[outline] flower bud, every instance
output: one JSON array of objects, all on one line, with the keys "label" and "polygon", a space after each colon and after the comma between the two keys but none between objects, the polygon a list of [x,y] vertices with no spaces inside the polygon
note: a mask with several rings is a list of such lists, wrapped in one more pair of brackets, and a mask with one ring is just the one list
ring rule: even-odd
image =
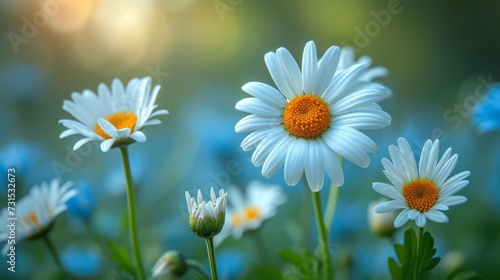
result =
[{"label": "flower bud", "polygon": [[200,189],[198,192],[197,202],[186,191],[186,200],[188,207],[189,215],[189,225],[192,231],[199,236],[205,238],[211,238],[221,231],[225,221],[227,197],[227,192],[226,194],[222,188],[219,192],[219,197],[215,197],[215,192],[213,188],[211,188],[211,200],[204,202],[202,196]]},{"label": "flower bud", "polygon": [[158,279],[165,280],[174,279],[178,277],[182,276],[188,271],[188,267],[184,258],[179,252],[174,250],[171,250],[164,253],[158,260],[152,269],[152,275],[153,279]]}]

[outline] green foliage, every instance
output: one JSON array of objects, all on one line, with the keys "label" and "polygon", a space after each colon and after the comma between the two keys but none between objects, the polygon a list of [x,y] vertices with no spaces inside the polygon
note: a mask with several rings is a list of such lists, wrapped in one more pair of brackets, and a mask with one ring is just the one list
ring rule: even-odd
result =
[{"label": "green foliage", "polygon": [[119,268],[123,270],[125,270],[133,275],[135,275],[135,271],[126,249],[122,246],[120,246],[111,241],[107,242],[108,247],[110,250],[110,259],[111,259],[119,263]]},{"label": "green foliage", "polygon": [[404,244],[394,244],[394,246],[399,263],[393,258],[389,258],[388,265],[392,279],[398,280],[424,279],[426,273],[436,266],[440,262],[440,257],[434,257],[436,250],[434,247],[434,240],[428,231],[423,234],[420,234],[420,238],[418,238],[415,232],[411,227],[404,234]]},{"label": "green foliage", "polygon": [[307,252],[302,255],[299,254],[290,250],[283,250],[279,252],[279,256],[286,262],[290,265],[283,274],[281,279],[291,279],[311,280],[318,279],[318,274],[321,269],[320,263],[317,259],[313,257]]},{"label": "green foliage", "polygon": [[469,269],[465,267],[461,267],[450,273],[450,275],[445,279],[450,280],[477,280],[484,279],[484,277],[476,271]]}]

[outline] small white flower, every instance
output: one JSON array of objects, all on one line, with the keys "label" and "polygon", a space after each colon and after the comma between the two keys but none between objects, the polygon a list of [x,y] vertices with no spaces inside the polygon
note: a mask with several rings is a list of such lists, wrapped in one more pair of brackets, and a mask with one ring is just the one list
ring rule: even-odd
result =
[{"label": "small white flower", "polygon": [[[8,241],[12,229],[8,226],[11,222],[15,223],[15,228],[16,232],[15,236],[16,244],[20,241],[26,239],[33,238],[49,229],[57,215],[58,215],[67,209],[66,201],[77,194],[77,190],[69,188],[74,184],[72,182],[68,182],[61,186],[58,179],[53,179],[50,183],[44,182],[40,185],[33,186],[28,195],[17,202],[13,212],[9,207],[4,208],[1,213],[0,218],[7,226],[0,227],[0,242]],[[4,246],[2,252],[5,255],[11,245],[7,242]],[[8,218],[18,218],[14,221]]]},{"label": "small white flower", "polygon": [[447,149],[438,161],[439,149],[439,140],[427,140],[423,147],[419,162],[418,168],[412,151],[406,139],[398,138],[398,147],[391,145],[389,150],[392,162],[385,158],[382,161],[386,177],[391,181],[392,185],[384,183],[373,183],[373,189],[379,193],[388,197],[393,200],[379,204],[375,207],[375,211],[381,213],[403,209],[394,222],[395,227],[399,228],[409,220],[415,220],[418,227],[424,227],[427,219],[439,223],[448,223],[448,218],[442,211],[449,210],[449,206],[459,205],[467,201],[466,197],[454,195],[467,185],[469,181],[463,180],[471,174],[468,170],[449,177],[456,165],[458,158],[457,154],[451,155],[451,148]]},{"label": "small white flower", "polygon": [[252,132],[242,141],[241,146],[244,151],[255,149],[251,162],[256,166],[262,166],[262,176],[271,177],[283,164],[285,181],[289,185],[296,185],[304,173],[311,190],[317,192],[323,187],[325,170],[334,185],[343,186],[344,176],[339,156],[343,157],[361,167],[367,167],[370,162],[369,153],[376,152],[376,143],[359,130],[384,128],[390,124],[391,118],[377,103],[387,97],[387,89],[381,85],[365,82],[358,79],[366,67],[360,63],[342,71],[337,71],[340,54],[339,47],[330,47],[321,59],[318,60],[315,43],[310,40],[304,48],[301,70],[290,53],[284,48],[265,54],[265,61],[272,78],[280,91],[260,82],[249,82],[241,88],[254,97],[243,99],[236,104],[236,109],[250,114],[239,121],[235,128],[236,132]]},{"label": "small white flower", "polygon": [[189,194],[186,190],[185,195],[189,213],[189,225],[193,232],[198,235],[205,238],[212,237],[220,232],[224,224],[226,211],[227,197],[227,192],[226,194],[222,188],[219,192],[219,197],[216,197],[213,187],[210,190],[211,200],[205,202],[202,197],[201,190],[198,190],[197,203]]},{"label": "small white flower", "polygon": [[345,70],[354,65],[359,64],[363,64],[367,66],[361,74],[358,79],[364,81],[370,82],[374,79],[380,77],[384,77],[388,75],[388,71],[385,67],[379,66],[369,68],[372,63],[372,59],[368,56],[362,56],[356,60],[356,54],[353,48],[349,46],[343,46],[340,51],[340,58],[338,66],[337,71],[341,71]]},{"label": "small white flower", "polygon": [[110,90],[104,83],[99,84],[97,96],[92,90],[84,90],[81,94],[76,92],[72,94],[72,101],[64,100],[62,108],[76,118],[76,120],[71,120],[65,119],[58,121],[68,129],[61,133],[60,139],[71,135],[79,134],[85,137],[75,143],[73,149],[76,150],[86,143],[93,140],[100,141],[101,151],[106,152],[115,145],[129,144],[133,142],[146,142],[146,137],[142,130],[145,126],[161,124],[159,120],[150,118],[160,115],[168,114],[168,110],[162,110],[152,111],[158,106],[154,104],[158,93],[160,89],[160,85],[156,85],[151,92],[151,77],[146,77],[141,79],[135,78],[130,81],[125,88],[120,79],[114,79]]},{"label": "small white flower", "polygon": [[234,239],[239,239],[245,231],[258,229],[264,221],[276,215],[277,207],[286,202],[286,197],[282,190],[281,186],[277,185],[268,185],[258,181],[251,181],[246,188],[246,197],[244,197],[238,188],[234,186],[230,187],[229,192],[231,196],[230,205],[227,209],[227,216],[228,220],[225,225],[221,233],[214,240],[216,244],[220,244],[227,236],[232,235]]}]

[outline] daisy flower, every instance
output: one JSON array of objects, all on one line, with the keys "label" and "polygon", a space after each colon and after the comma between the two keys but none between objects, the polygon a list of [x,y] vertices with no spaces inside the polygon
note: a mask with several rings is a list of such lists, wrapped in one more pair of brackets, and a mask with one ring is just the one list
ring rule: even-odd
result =
[{"label": "daisy flower", "polygon": [[482,101],[476,108],[474,113],[477,127],[482,133],[489,131],[500,129],[500,84],[495,84],[488,90],[486,97]]},{"label": "daisy flower", "polygon": [[[67,209],[66,201],[77,194],[77,190],[70,189],[73,184],[72,182],[68,182],[61,186],[58,179],[53,179],[50,183],[44,182],[40,185],[36,185],[31,189],[29,194],[17,202],[15,207],[16,211],[14,216],[9,208],[4,208],[0,215],[1,220],[6,222],[8,226],[0,227],[0,242],[9,241],[10,227],[9,229],[10,218],[15,217],[16,232],[16,243],[22,240],[27,239],[34,238],[46,232],[52,225],[56,216],[63,212]],[[4,246],[2,252],[5,255],[11,245],[7,242]]]},{"label": "daisy flower", "polygon": [[372,59],[368,56],[362,56],[356,60],[356,54],[353,48],[349,46],[345,46],[340,49],[340,58],[338,66],[336,71],[341,71],[345,70],[354,65],[359,64],[364,64],[367,68],[361,74],[358,79],[364,81],[370,82],[374,79],[381,77],[384,77],[388,75],[388,71],[385,67],[379,66],[369,68],[372,64]]},{"label": "daisy flower", "polygon": [[135,142],[146,142],[146,137],[142,130],[145,126],[161,124],[161,122],[153,117],[160,115],[168,114],[168,110],[158,110],[153,112],[157,105],[154,104],[158,93],[160,89],[160,85],[156,85],[151,91],[151,77],[141,78],[143,79],[133,78],[125,87],[119,79],[114,79],[110,89],[103,83],[99,84],[97,96],[92,90],[84,90],[83,93],[72,93],[72,101],[64,100],[62,108],[73,116],[77,120],[71,120],[65,119],[58,121],[68,129],[61,133],[60,139],[71,135],[79,134],[84,137],[75,143],[73,149],[76,150],[88,142],[95,140],[100,142],[101,151],[106,152],[111,148],[116,146],[129,144]]},{"label": "daisy flower", "polygon": [[189,216],[189,225],[193,232],[199,236],[206,238],[210,238],[219,233],[224,225],[225,219],[227,199],[227,192],[226,194],[222,188],[219,192],[219,197],[216,197],[213,187],[210,190],[211,200],[205,202],[202,197],[201,190],[198,190],[197,201],[188,194],[187,190],[185,193]]},{"label": "daisy flower", "polygon": [[245,231],[258,229],[264,221],[272,217],[276,214],[276,208],[287,200],[280,185],[268,185],[258,181],[251,181],[246,189],[246,197],[244,197],[238,188],[234,186],[230,187],[229,192],[231,194],[230,207],[227,208],[227,222],[223,228],[221,233],[214,240],[216,244],[220,244],[227,236],[232,235],[234,239],[239,239]]},{"label": "daisy flower", "polygon": [[451,148],[447,149],[438,161],[439,149],[439,140],[427,140],[423,147],[419,162],[418,168],[412,151],[406,139],[398,138],[398,147],[391,145],[389,151],[393,162],[386,158],[382,159],[385,175],[391,181],[392,185],[384,183],[373,183],[373,190],[393,200],[379,204],[375,208],[375,212],[382,213],[403,209],[394,222],[396,229],[402,226],[409,220],[415,220],[418,227],[424,227],[427,219],[439,223],[448,223],[448,218],[442,211],[448,210],[450,206],[458,205],[467,201],[466,197],[454,195],[467,185],[468,181],[464,179],[470,175],[470,171],[464,171],[450,177],[458,159],[458,154],[451,155]]},{"label": "daisy flower", "polygon": [[301,70],[289,52],[284,48],[265,54],[265,62],[272,77],[279,90],[259,82],[249,82],[241,88],[253,97],[243,99],[236,104],[236,109],[250,114],[239,121],[235,128],[236,132],[251,132],[241,143],[242,149],[246,151],[253,149],[252,163],[256,166],[262,166],[262,176],[271,177],[283,164],[285,181],[289,185],[296,185],[304,172],[312,192],[317,192],[322,188],[325,170],[334,185],[343,186],[344,177],[339,158],[341,156],[361,167],[368,167],[370,160],[368,153],[376,152],[376,143],[359,130],[368,129],[380,129],[389,125],[392,118],[376,103],[387,97],[387,89],[380,85],[358,80],[367,67],[361,63],[342,71],[336,71],[341,53],[338,47],[330,47],[319,61],[317,57],[315,44],[311,41],[306,44],[303,55]]}]

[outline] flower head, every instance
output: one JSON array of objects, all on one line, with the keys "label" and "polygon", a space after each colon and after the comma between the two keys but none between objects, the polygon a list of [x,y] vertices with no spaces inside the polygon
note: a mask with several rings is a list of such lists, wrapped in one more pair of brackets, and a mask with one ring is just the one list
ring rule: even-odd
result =
[{"label": "flower head", "polygon": [[356,54],[354,48],[349,46],[345,46],[340,49],[340,59],[338,64],[337,71],[341,71],[345,70],[354,65],[359,64],[363,64],[367,66],[363,72],[358,79],[360,80],[369,82],[379,77],[384,77],[388,75],[388,71],[385,67],[379,66],[369,68],[372,63],[372,59],[367,56],[362,56],[356,60]]},{"label": "flower head", "polygon": [[370,203],[368,209],[368,219],[370,230],[374,233],[383,236],[390,236],[394,233],[395,229],[394,225],[394,221],[396,218],[396,214],[393,212],[378,213],[374,210],[376,206],[382,202],[388,201],[385,199],[381,199]]},{"label": "flower head", "polygon": [[458,160],[458,154],[451,155],[451,148],[447,149],[438,161],[439,149],[439,140],[427,140],[423,147],[419,162],[418,168],[412,151],[406,139],[398,138],[398,147],[390,145],[389,150],[393,162],[385,158],[382,161],[386,177],[391,181],[392,185],[378,182],[373,184],[373,189],[379,193],[388,197],[393,200],[379,204],[375,208],[375,212],[382,213],[402,209],[394,222],[395,227],[399,228],[409,220],[415,220],[418,227],[424,227],[427,219],[439,223],[448,223],[448,218],[442,211],[448,210],[450,206],[462,204],[468,200],[463,196],[454,195],[467,185],[468,181],[464,179],[470,175],[470,171],[463,171],[449,178]]},{"label": "flower head", "polygon": [[[49,230],[53,223],[56,216],[67,209],[66,201],[77,194],[76,190],[70,188],[73,182],[68,182],[61,186],[58,179],[53,179],[50,183],[44,182],[40,185],[34,185],[27,197],[24,197],[16,203],[15,213],[8,208],[4,208],[0,215],[1,220],[7,223],[7,226],[0,227],[0,242],[8,240],[12,230],[8,224],[12,221],[8,218],[15,218],[16,242],[22,240],[35,238]],[[7,241],[1,253],[6,254],[10,244]]]},{"label": "flower head", "polygon": [[258,181],[251,181],[246,189],[246,197],[243,196],[239,189],[234,186],[230,187],[229,192],[231,194],[230,207],[227,208],[227,221],[222,231],[214,241],[218,244],[224,240],[228,235],[232,235],[235,239],[239,239],[245,231],[258,229],[264,221],[272,217],[276,214],[276,208],[287,200],[280,185],[268,185]]},{"label": "flower head", "polygon": [[85,137],[75,143],[73,149],[76,150],[86,143],[95,140],[101,142],[100,146],[102,151],[106,152],[112,147],[129,144],[135,142],[146,142],[146,137],[142,130],[144,126],[160,124],[160,120],[150,118],[169,113],[165,110],[152,111],[158,106],[154,104],[158,93],[160,89],[160,85],[156,85],[151,92],[151,78],[147,77],[142,79],[134,78],[125,87],[119,79],[114,79],[110,90],[105,84],[99,84],[97,96],[92,90],[84,90],[81,94],[76,92],[72,94],[72,101],[65,100],[63,103],[63,109],[75,117],[77,120],[71,120],[65,119],[58,121],[68,129],[61,133],[60,139],[75,134],[79,134]]},{"label": "flower head", "polygon": [[241,143],[242,149],[246,151],[253,149],[252,163],[256,166],[262,166],[262,174],[266,177],[271,177],[283,164],[285,180],[288,185],[296,185],[304,172],[312,191],[319,191],[323,186],[325,170],[332,182],[338,186],[343,185],[344,177],[339,158],[341,156],[362,167],[368,167],[370,160],[368,153],[376,152],[376,144],[360,130],[384,128],[390,124],[392,118],[376,103],[387,97],[387,89],[380,85],[359,80],[366,66],[361,64],[354,65],[343,71],[337,71],[340,55],[339,47],[330,47],[319,61],[317,57],[315,44],[311,41],[307,43],[304,50],[301,70],[289,52],[283,48],[265,55],[266,65],[279,91],[268,85],[257,82],[249,82],[241,88],[254,97],[241,100],[236,105],[236,109],[250,114],[239,121],[236,125],[235,132],[251,132]]},{"label": "flower head", "polygon": [[210,191],[211,196],[211,200],[205,202],[202,197],[201,190],[198,190],[197,201],[189,195],[187,191],[185,192],[188,209],[190,215],[189,218],[189,224],[192,231],[200,237],[209,238],[214,236],[220,232],[224,224],[225,220],[227,197],[227,192],[226,194],[222,188],[219,192],[219,197],[216,197],[214,189],[212,187]]},{"label": "flower head", "polygon": [[188,267],[184,258],[179,252],[174,250],[171,250],[164,253],[158,260],[152,269],[152,275],[153,279],[160,279],[164,280],[175,279],[183,275],[188,271]]},{"label": "flower head", "polygon": [[500,84],[494,84],[489,90],[486,96],[482,101],[476,108],[474,113],[477,127],[482,132],[492,131],[493,130],[500,129]]}]

